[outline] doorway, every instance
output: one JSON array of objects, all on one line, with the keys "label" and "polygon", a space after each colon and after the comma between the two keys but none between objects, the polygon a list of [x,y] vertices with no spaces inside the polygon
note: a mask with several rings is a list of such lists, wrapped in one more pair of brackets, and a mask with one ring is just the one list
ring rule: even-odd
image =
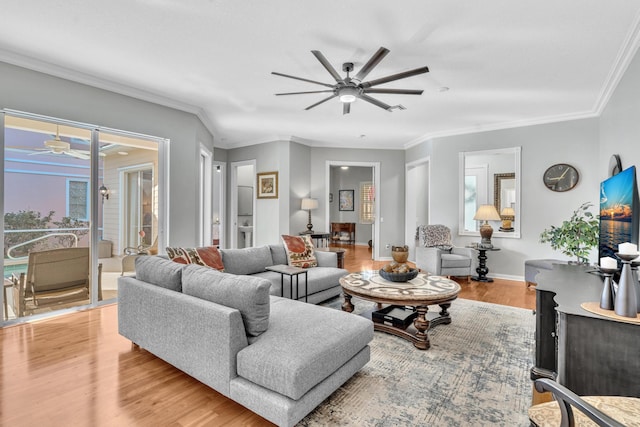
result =
[{"label": "doorway", "polygon": [[251,247],[256,240],[255,215],[255,180],[256,160],[231,162],[231,197],[230,216],[231,220],[230,241],[231,248],[240,248]]},{"label": "doorway", "polygon": [[415,262],[415,235],[417,227],[421,225],[426,225],[430,223],[430,158],[427,157],[405,164],[405,244],[409,246],[409,260]]},{"label": "doorway", "polygon": [[[380,172],[380,162],[327,161],[325,173],[326,179],[326,199],[330,201],[326,206],[325,216],[326,220],[325,229],[332,230],[331,223],[355,223],[355,244],[371,245],[372,260],[379,259],[379,248],[376,244],[379,240],[379,210],[380,196],[379,192]],[[351,202],[341,203],[341,196],[351,198]]]}]

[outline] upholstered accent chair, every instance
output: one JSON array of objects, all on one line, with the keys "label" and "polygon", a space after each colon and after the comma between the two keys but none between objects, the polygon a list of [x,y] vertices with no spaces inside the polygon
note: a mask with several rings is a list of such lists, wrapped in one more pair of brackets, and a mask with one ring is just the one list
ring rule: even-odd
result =
[{"label": "upholstered accent chair", "polygon": [[534,386],[538,392],[550,391],[553,395],[554,401],[538,404],[530,407],[528,412],[531,425],[535,427],[563,427],[586,426],[623,427],[640,426],[640,398],[616,396],[579,396],[560,384],[549,379],[537,379]]},{"label": "upholstered accent chair", "polygon": [[474,268],[474,254],[472,249],[456,247],[452,244],[451,231],[447,226],[440,224],[433,225],[423,225],[418,227],[416,231],[416,245],[415,250],[416,266],[420,269],[434,275],[451,277],[466,276],[469,281]]}]

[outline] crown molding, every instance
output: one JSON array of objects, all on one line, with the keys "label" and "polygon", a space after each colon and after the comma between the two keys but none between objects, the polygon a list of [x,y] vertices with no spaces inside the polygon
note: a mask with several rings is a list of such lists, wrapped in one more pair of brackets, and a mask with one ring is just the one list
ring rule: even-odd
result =
[{"label": "crown molding", "polygon": [[601,115],[622,78],[627,70],[637,51],[640,45],[640,13],[638,13],[635,18],[634,22],[617,55],[613,65],[603,85],[594,107],[594,111],[599,115]]},{"label": "crown molding", "polygon": [[215,136],[215,126],[202,108],[137,88],[105,79],[96,76],[53,64],[45,61],[6,50],[0,48],[0,61],[31,70],[111,92],[148,102],[196,115],[202,122],[205,127]]}]

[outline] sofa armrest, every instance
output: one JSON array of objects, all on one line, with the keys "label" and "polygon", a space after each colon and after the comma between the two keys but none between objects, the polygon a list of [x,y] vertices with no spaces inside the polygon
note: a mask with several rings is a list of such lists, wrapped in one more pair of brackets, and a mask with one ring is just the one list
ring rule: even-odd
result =
[{"label": "sofa armrest", "polygon": [[444,251],[440,249],[432,247],[416,247],[416,266],[420,269],[426,271],[431,274],[435,275],[439,275],[441,271],[441,256]]},{"label": "sofa armrest", "polygon": [[318,263],[318,267],[337,267],[337,254],[333,252],[315,251],[315,256]]},{"label": "sofa armrest", "polygon": [[125,276],[118,279],[118,330],[120,334],[181,370],[225,395],[229,396],[229,381],[237,376],[236,354],[249,343],[248,342],[240,312],[234,309]]}]

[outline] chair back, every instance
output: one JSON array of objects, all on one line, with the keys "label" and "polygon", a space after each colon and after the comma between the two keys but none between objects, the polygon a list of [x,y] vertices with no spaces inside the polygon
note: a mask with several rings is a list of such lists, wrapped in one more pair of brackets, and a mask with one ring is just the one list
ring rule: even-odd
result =
[{"label": "chair back", "polygon": [[418,227],[416,233],[416,239],[419,246],[430,247],[436,247],[441,249],[450,250],[453,246],[451,236],[451,231],[447,226],[440,224],[434,224],[432,225],[423,225]]},{"label": "chair back", "polygon": [[33,292],[47,292],[78,287],[88,284],[89,278],[90,263],[89,256],[89,248],[85,247],[79,247],[77,248],[65,248],[34,252],[30,252],[27,270],[27,285],[25,290],[28,296]]}]

